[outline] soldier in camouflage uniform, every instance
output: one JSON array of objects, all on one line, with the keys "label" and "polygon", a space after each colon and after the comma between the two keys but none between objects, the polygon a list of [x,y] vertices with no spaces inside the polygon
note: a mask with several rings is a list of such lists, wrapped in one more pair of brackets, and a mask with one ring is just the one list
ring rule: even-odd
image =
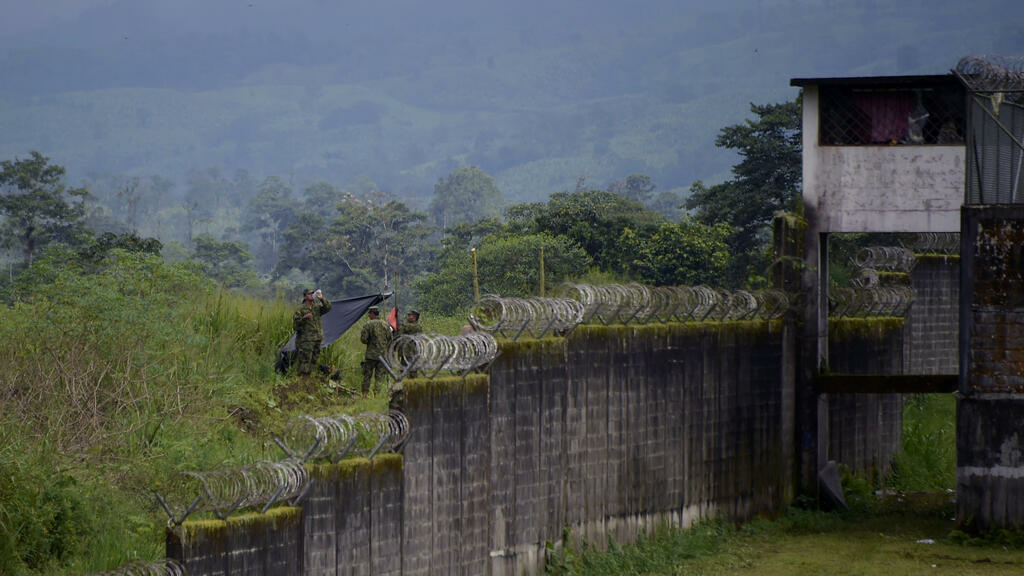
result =
[{"label": "soldier in camouflage uniform", "polygon": [[[413,309],[407,313],[406,322],[399,322],[398,331],[399,336],[409,335],[410,336],[423,333],[423,326],[418,322],[420,315],[419,310]],[[416,347],[414,343],[409,342],[404,344],[402,355],[407,362],[410,362],[415,352]],[[407,373],[406,377],[415,378],[419,377],[419,371],[413,370]]]},{"label": "soldier in camouflage uniform", "polygon": [[384,355],[393,338],[392,329],[384,320],[379,318],[379,307],[371,306],[368,311],[369,320],[363,325],[360,335],[360,340],[366,347],[362,370],[363,377],[362,390],[364,394],[370,391],[371,378],[378,384],[386,377],[384,367],[379,358]]},{"label": "soldier in camouflage uniform", "polygon": [[321,316],[331,310],[331,304],[329,300],[324,299],[321,290],[305,289],[303,293],[303,302],[295,311],[293,315],[293,325],[296,335],[295,339],[296,353],[295,363],[297,372],[300,376],[308,377],[316,366],[319,357],[323,336]]},{"label": "soldier in camouflage uniform", "polygon": [[399,335],[408,335],[423,334],[423,327],[418,321],[420,317],[419,310],[413,309],[408,312],[406,319],[406,322],[400,323],[399,328]]}]

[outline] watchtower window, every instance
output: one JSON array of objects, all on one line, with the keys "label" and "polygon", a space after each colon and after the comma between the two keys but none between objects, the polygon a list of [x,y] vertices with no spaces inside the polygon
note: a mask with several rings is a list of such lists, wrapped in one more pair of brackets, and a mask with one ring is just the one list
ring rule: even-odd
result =
[{"label": "watchtower window", "polygon": [[965,123],[965,96],[961,86],[948,86],[913,88],[864,88],[844,86],[822,86],[820,104],[820,145],[955,145],[964,143]]}]

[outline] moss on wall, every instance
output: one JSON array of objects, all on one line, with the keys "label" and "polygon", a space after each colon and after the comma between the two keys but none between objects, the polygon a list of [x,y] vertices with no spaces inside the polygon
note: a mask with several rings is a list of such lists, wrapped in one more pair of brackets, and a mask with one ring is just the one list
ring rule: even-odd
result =
[{"label": "moss on wall", "polygon": [[470,394],[486,390],[489,384],[489,374],[473,373],[464,377],[452,376],[445,376],[432,379],[420,379],[405,382],[404,388],[407,406],[416,407],[429,398],[431,394],[448,394],[460,392]]},{"label": "moss on wall", "polygon": [[884,338],[890,333],[903,330],[904,317],[869,317],[865,318],[829,318],[829,336],[839,338]]},{"label": "moss on wall", "polygon": [[377,475],[394,472],[400,474],[403,466],[403,456],[399,454],[379,454],[374,459],[372,463],[372,474]]},{"label": "moss on wall", "polygon": [[212,519],[189,521],[170,529],[183,544],[201,539],[205,541],[215,541],[222,540],[226,535],[228,529],[233,531],[257,528],[265,528],[274,529],[293,524],[301,520],[301,508],[289,506],[280,506],[269,509],[266,513],[250,512],[228,517],[226,520]]},{"label": "moss on wall", "polygon": [[771,320],[734,320],[722,321],[712,320],[688,322],[676,322],[630,325],[583,325],[578,327],[574,333],[584,338],[658,337],[663,337],[671,335],[689,335],[715,332],[728,333],[742,333],[775,332],[781,330],[783,323],[781,319]]}]

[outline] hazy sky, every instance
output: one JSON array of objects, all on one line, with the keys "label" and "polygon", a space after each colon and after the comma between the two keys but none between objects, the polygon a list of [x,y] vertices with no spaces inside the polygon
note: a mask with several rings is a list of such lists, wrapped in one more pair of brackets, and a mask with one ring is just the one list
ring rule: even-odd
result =
[{"label": "hazy sky", "polygon": [[396,189],[422,194],[456,165],[477,162],[493,171],[501,186],[519,195],[548,193],[572,185],[581,173],[602,182],[630,171],[651,172],[663,186],[686,187],[695,179],[722,179],[733,157],[713,151],[717,131],[749,116],[749,105],[795,98],[791,77],[944,74],[966,55],[1024,53],[1024,0],[1011,0],[515,0],[0,0],[0,128],[0,159],[38,148],[69,168],[69,173],[108,172],[161,173],[179,181],[191,167],[212,165],[264,174],[293,173],[345,183],[363,173]]}]

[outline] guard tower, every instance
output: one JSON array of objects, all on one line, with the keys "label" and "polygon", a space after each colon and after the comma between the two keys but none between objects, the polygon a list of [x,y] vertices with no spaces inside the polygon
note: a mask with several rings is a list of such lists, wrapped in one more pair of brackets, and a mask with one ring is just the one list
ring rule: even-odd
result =
[{"label": "guard tower", "polygon": [[953,373],[911,378],[824,374],[822,368],[829,365],[829,253],[829,235],[840,233],[898,233],[947,234],[960,232],[960,209],[964,201],[966,112],[964,86],[954,74],[943,75],[840,78],[795,78],[790,83],[803,89],[803,209],[807,224],[804,236],[805,264],[801,289],[806,298],[803,314],[804,333],[796,402],[796,449],[799,486],[804,494],[817,494],[819,473],[829,460],[829,394],[864,393],[887,395],[889,403],[900,407],[901,392],[955,391],[957,378]]}]

